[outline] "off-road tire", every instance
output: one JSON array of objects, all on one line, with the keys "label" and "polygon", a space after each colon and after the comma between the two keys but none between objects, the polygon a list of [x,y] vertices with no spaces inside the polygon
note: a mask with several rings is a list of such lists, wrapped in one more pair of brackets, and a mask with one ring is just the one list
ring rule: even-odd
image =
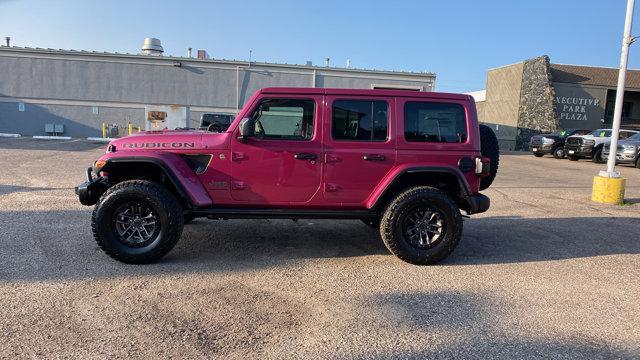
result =
[{"label": "off-road tire", "polygon": [[[408,189],[400,194],[387,205],[381,220],[380,233],[384,243],[390,252],[405,262],[417,265],[426,265],[435,264],[449,255],[457,245],[461,238],[463,225],[459,208],[445,192],[431,187],[422,186]],[[403,224],[407,216],[420,206],[426,206],[440,213],[443,218],[444,236],[430,247],[426,248],[418,248],[412,245],[405,237],[403,230]]]},{"label": "off-road tire", "polygon": [[544,155],[545,154],[537,153],[532,154],[536,157],[543,157]]},{"label": "off-road tire", "polygon": [[571,161],[578,161],[579,159],[580,158],[574,155],[568,155],[567,158]]},{"label": "off-road tire", "polygon": [[[95,240],[101,249],[111,257],[124,263],[135,264],[151,263],[158,260],[168,253],[176,244],[182,234],[184,217],[182,208],[174,195],[161,185],[147,180],[129,180],[117,184],[108,189],[101,197],[95,207],[92,216],[92,229]],[[126,202],[138,202],[147,206],[156,213],[160,226],[157,234],[148,244],[138,247],[129,246],[119,239],[114,225],[115,219],[115,211]]]},{"label": "off-road tire", "polygon": [[566,154],[564,150],[564,146],[557,146],[553,149],[552,153],[554,158],[557,159],[561,159],[565,158]]},{"label": "off-road tire", "polygon": [[602,151],[603,151],[602,147],[595,150],[592,157],[592,162],[599,164],[605,163],[604,162],[602,158]]},{"label": "off-road tire", "polygon": [[491,159],[490,171],[490,175],[480,179],[480,191],[484,190],[490,187],[496,177],[499,165],[499,144],[496,136],[493,130],[489,127],[485,125],[479,125],[481,148],[481,153],[483,157],[487,157]]}]

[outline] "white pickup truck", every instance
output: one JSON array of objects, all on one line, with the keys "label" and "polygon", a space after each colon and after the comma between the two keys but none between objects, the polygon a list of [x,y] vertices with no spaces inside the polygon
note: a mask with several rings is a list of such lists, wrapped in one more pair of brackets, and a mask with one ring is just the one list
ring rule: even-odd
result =
[{"label": "white pickup truck", "polygon": [[[589,134],[583,135],[575,135],[567,138],[565,144],[565,152],[570,161],[576,161],[582,158],[591,158],[594,163],[603,163],[604,161],[602,156],[603,146],[611,142],[612,129],[598,129]],[[622,140],[626,139],[635,134],[639,131],[621,129],[619,133],[619,138]]]}]

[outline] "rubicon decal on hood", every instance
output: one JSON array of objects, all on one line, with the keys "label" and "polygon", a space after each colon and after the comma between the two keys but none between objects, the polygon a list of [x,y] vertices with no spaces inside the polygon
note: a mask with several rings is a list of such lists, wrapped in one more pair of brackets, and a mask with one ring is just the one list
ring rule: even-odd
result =
[{"label": "rubicon decal on hood", "polygon": [[191,142],[163,142],[161,143],[126,143],[121,146],[124,148],[138,149],[143,148],[195,148],[195,143]]}]

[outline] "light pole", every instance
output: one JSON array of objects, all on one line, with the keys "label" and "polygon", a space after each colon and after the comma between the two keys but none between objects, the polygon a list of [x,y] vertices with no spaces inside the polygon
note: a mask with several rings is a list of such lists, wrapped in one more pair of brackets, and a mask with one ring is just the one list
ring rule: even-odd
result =
[{"label": "light pole", "polygon": [[594,178],[592,193],[592,200],[597,202],[621,204],[624,200],[624,195],[625,179],[621,178],[620,173],[615,170],[616,157],[623,103],[628,56],[629,48],[634,39],[631,35],[631,31],[634,7],[634,0],[627,0],[626,16],[624,28],[619,71],[617,86],[612,129],[611,142],[609,148],[609,154],[606,171],[600,171],[598,176]]}]

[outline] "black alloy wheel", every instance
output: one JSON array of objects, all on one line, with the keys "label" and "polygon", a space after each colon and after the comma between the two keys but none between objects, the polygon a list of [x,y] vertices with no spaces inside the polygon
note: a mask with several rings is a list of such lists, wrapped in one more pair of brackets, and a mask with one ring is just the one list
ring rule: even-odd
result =
[{"label": "black alloy wheel", "polygon": [[145,246],[152,242],[160,231],[161,226],[158,214],[147,205],[141,202],[135,202],[133,201],[122,204],[114,211],[113,222],[113,227],[116,231],[115,235],[117,239],[127,246],[137,248]]},{"label": "black alloy wheel", "polygon": [[422,206],[418,205],[408,213],[404,219],[402,226],[403,235],[410,245],[419,249],[426,249],[435,246],[445,235],[446,229],[444,225],[444,215],[439,211],[428,206]]}]

